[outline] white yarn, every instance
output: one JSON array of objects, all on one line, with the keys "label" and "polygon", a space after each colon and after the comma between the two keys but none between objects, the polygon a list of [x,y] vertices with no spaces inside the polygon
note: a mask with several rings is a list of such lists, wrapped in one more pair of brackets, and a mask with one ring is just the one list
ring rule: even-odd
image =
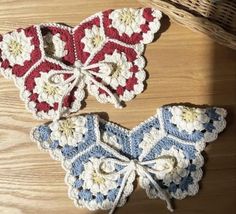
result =
[{"label": "white yarn", "polygon": [[[56,121],[60,119],[62,112],[62,107],[65,96],[71,92],[74,87],[78,84],[81,79],[85,77],[86,79],[90,81],[95,85],[105,91],[110,97],[112,102],[115,106],[117,108],[122,108],[118,99],[106,86],[96,80],[95,80],[94,76],[102,78],[101,77],[99,73],[91,71],[90,69],[97,68],[99,68],[106,71],[107,72],[111,72],[111,67],[108,63],[102,62],[98,63],[97,63],[86,66],[81,65],[80,63],[75,63],[75,67],[71,70],[63,70],[57,73],[54,73],[48,76],[48,79],[51,84],[56,85],[63,86],[68,84],[69,86],[64,92],[59,102],[58,103],[58,108],[56,118],[55,116],[54,121]],[[72,74],[69,78],[62,82],[57,82],[57,83],[52,80],[53,77],[61,74]]]},{"label": "white yarn", "polygon": [[[106,158],[102,159],[98,168],[97,171],[99,174],[107,179],[112,175],[123,175],[123,179],[121,184],[120,189],[113,204],[112,208],[109,213],[109,214],[113,214],[113,213],[118,205],[122,196],[125,187],[127,183],[129,177],[133,172],[141,177],[147,177],[147,178],[153,185],[158,192],[161,193],[162,197],[166,202],[167,204],[167,208],[172,212],[174,211],[171,205],[170,198],[167,192],[160,187],[158,183],[154,180],[150,174],[151,173],[156,173],[168,170],[169,171],[171,171],[174,167],[174,165],[173,158],[168,156],[166,157],[162,157],[162,162],[159,163],[164,165],[159,169],[161,170],[156,170],[152,169],[149,165],[154,164],[159,160],[155,159],[150,161],[146,161],[140,162],[137,160],[133,160],[125,161],[119,160],[112,158]],[[109,162],[114,165],[117,164],[124,166],[124,168],[118,172],[104,173],[101,169],[102,164],[107,163],[105,162]],[[168,160],[171,159],[171,161]],[[165,167],[168,166],[168,168]]]}]

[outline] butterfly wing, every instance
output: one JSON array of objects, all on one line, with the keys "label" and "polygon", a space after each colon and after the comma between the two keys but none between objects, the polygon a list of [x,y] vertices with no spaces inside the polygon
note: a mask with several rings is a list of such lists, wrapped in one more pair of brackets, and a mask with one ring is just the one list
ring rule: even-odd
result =
[{"label": "butterfly wing", "polygon": [[[0,37],[0,68],[1,72],[5,77],[12,78],[20,90],[20,96],[25,103],[28,110],[31,111],[36,118],[43,118],[52,119],[55,115],[58,107],[58,103],[66,89],[70,85],[56,86],[49,82],[49,76],[58,73],[53,81],[64,81],[71,76],[68,74],[59,74],[62,70],[70,70],[75,61],[75,56],[73,46],[73,41],[71,33],[72,29],[66,26],[57,24],[42,24],[32,26],[25,29],[19,29],[4,35]],[[69,94],[64,97],[63,104],[63,109],[69,112],[77,111],[81,105],[81,101],[84,97],[84,84],[81,80],[77,86],[73,88]]]},{"label": "butterfly wing", "polygon": [[11,78],[11,79],[15,80],[16,84],[17,85],[21,86],[23,81],[22,80],[23,76],[27,73],[30,67],[31,67],[40,60],[42,56],[41,47],[40,41],[38,37],[39,27],[35,26],[31,26],[24,29],[21,28],[15,31],[8,33],[4,35],[0,35],[0,69],[1,73],[7,78]]},{"label": "butterfly wing", "polygon": [[[119,129],[113,125],[99,120],[95,115],[89,115],[83,116],[72,117],[36,127],[32,131],[32,139],[38,144],[39,148],[48,151],[53,159],[60,160],[66,172],[65,180],[69,188],[69,195],[76,205],[82,207],[86,207],[91,210],[102,209],[111,209],[113,206],[119,191],[124,175],[118,173],[125,167],[117,163],[113,163],[105,160],[111,159],[120,159],[122,155],[120,154],[125,152],[123,148],[124,144],[124,139],[126,139],[128,144],[128,136],[126,132],[121,130],[116,135],[115,132]],[[133,189],[133,182],[135,178],[135,174],[131,173],[127,181],[120,199],[118,206],[124,205],[128,196],[130,195]],[[105,176],[98,173],[100,169],[106,174],[110,174]],[[121,144],[121,138],[123,139]]]},{"label": "butterfly wing", "polygon": [[[131,136],[131,142],[133,147],[132,151],[137,151],[132,155],[140,160],[140,162],[152,162],[146,165],[149,172],[153,179],[165,190],[173,197],[178,199],[182,199],[189,195],[194,195],[199,191],[198,182],[202,176],[202,170],[201,168],[204,162],[201,152],[205,147],[206,143],[215,140],[219,132],[221,132],[225,127],[226,122],[225,121],[226,111],[221,108],[190,108],[182,106],[165,106],[159,110],[157,114],[153,117],[133,130]],[[146,190],[147,194],[150,198],[163,197],[156,189],[146,176],[140,176],[140,185]]]},{"label": "butterfly wing", "polygon": [[[101,83],[112,92],[113,95],[121,101],[128,101],[134,98],[135,95],[139,94],[143,91],[146,75],[144,70],[145,62],[143,57],[144,45],[150,43],[153,39],[155,33],[159,30],[160,24],[161,13],[160,11],[148,8],[137,9],[125,8],[124,9],[110,10],[98,13],[88,18],[73,30],[77,58],[82,64],[87,65],[104,62],[112,64],[112,68],[110,72],[105,71],[102,69],[93,69],[97,74],[94,78],[97,82]],[[89,93],[95,96],[98,101],[104,103],[108,102],[113,103],[110,95],[90,79],[88,79],[87,84]]]}]

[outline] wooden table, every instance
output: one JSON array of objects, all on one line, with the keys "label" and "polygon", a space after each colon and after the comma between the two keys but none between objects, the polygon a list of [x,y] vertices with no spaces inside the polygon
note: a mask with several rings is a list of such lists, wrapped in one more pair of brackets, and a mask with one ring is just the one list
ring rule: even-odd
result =
[{"label": "wooden table", "polygon": [[[218,45],[203,34],[193,32],[183,27],[173,23],[168,24],[168,20],[164,19],[162,28],[163,32],[159,39],[147,47],[145,55],[148,60],[147,69],[149,76],[145,92],[132,101],[122,110],[117,110],[111,105],[99,104],[93,97],[89,96],[86,101],[88,106],[80,112],[104,112],[104,116],[126,127],[131,128],[155,113],[156,109],[164,104],[175,103],[183,103],[206,104],[224,107],[228,110],[228,127],[213,144],[208,146],[204,155],[206,160],[204,177],[200,183],[201,189],[197,195],[181,201],[175,200],[176,214],[192,214],[196,213],[209,214],[235,213],[236,201],[236,126],[235,118],[236,112],[236,51]],[[67,197],[67,187],[64,183],[64,172],[59,163],[51,159],[48,154],[39,150],[35,144],[30,142],[29,133],[32,127],[42,122],[33,119],[31,114],[26,111],[23,103],[19,98],[19,92],[12,81],[6,80],[1,75],[0,80],[0,214],[7,214],[58,214],[91,213],[86,209],[79,209],[74,207],[73,202]],[[83,0],[34,0],[0,0],[0,34],[14,29],[44,22],[63,22],[74,26],[93,13],[109,8],[130,7],[141,7],[136,1],[106,0],[89,1]],[[137,188],[123,208],[119,209],[117,213],[132,213],[141,214],[168,213],[162,200],[149,200],[142,189]],[[99,211],[95,213],[108,213]]]}]

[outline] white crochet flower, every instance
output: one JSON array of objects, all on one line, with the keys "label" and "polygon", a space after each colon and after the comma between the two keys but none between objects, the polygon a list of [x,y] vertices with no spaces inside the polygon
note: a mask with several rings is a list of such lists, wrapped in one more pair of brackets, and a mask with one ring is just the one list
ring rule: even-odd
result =
[{"label": "white crochet flower", "polygon": [[[156,173],[157,178],[163,180],[163,183],[168,186],[171,182],[175,182],[177,184],[179,183],[182,177],[186,176],[188,171],[187,172],[186,168],[189,164],[189,160],[185,158],[185,157],[184,153],[180,150],[179,151],[176,147],[172,146],[169,150],[165,150],[163,149],[160,155],[158,155],[156,164],[152,167],[159,172]],[[171,167],[168,166],[173,166]]]},{"label": "white crochet flower", "polygon": [[201,131],[205,129],[204,127],[204,123],[208,123],[210,119],[209,118],[206,113],[206,110],[204,109],[196,108],[192,108],[181,106],[175,106],[170,108],[171,114],[172,112],[172,118],[171,116],[170,122],[176,125],[179,130],[181,131],[185,130],[186,131],[190,134],[195,130]]},{"label": "white crochet flower", "polygon": [[48,54],[57,58],[61,58],[65,56],[68,52],[65,48],[66,43],[62,40],[61,40],[59,32],[58,34],[52,35],[51,33],[47,33],[44,37],[44,47],[46,51]]},{"label": "white crochet flower", "polygon": [[123,9],[119,9],[112,11],[109,17],[112,21],[111,26],[117,29],[120,35],[121,35],[124,33],[130,36],[134,33],[139,33],[141,30],[140,25],[144,24],[145,22],[145,20],[143,16],[142,15],[143,10],[136,9],[130,8],[125,8]]},{"label": "white crochet flower", "polygon": [[1,42],[0,43],[0,48],[2,51],[2,58],[3,60],[7,59],[9,62],[11,66],[13,66],[17,64],[23,66],[25,61],[30,60],[31,56],[31,52],[33,51],[34,47],[31,43],[31,41],[32,37],[27,37],[22,29],[20,32],[15,31],[11,33],[3,35],[3,38]]},{"label": "white crochet flower", "polygon": [[104,82],[109,85],[113,88],[116,89],[119,85],[124,87],[126,84],[127,79],[128,79],[132,76],[132,72],[130,72],[130,68],[132,67],[132,63],[127,61],[127,59],[124,53],[118,53],[116,49],[112,54],[112,55],[105,54],[105,57],[104,62],[107,63],[111,63],[111,69],[101,69],[99,72],[101,75]]},{"label": "white crochet flower", "polygon": [[[94,158],[90,158],[90,160],[85,164],[84,165],[84,171],[81,173],[80,178],[84,181],[83,185],[83,189],[88,189],[95,195],[98,193],[103,193],[101,194],[107,195],[109,191],[109,190],[118,188],[119,184],[115,181],[119,178],[119,175],[113,173],[115,169],[114,165],[108,162],[102,163],[101,164],[102,159]],[[102,170],[106,175],[106,176],[104,176],[98,173],[98,169]]]},{"label": "white crochet flower", "polygon": [[71,146],[75,146],[82,140],[83,136],[84,133],[85,135],[86,130],[85,123],[86,125],[86,120],[84,117],[80,116],[78,117],[73,117],[61,120],[54,122],[52,122],[49,126],[52,131],[51,135],[51,139],[54,140],[58,140],[61,147],[67,144]]},{"label": "white crochet flower", "polygon": [[89,53],[97,50],[101,47],[105,40],[105,36],[103,32],[99,26],[93,25],[94,26],[90,29],[85,29],[85,35],[81,40],[82,43],[84,43],[84,51]]},{"label": "white crochet flower", "polygon": [[[41,71],[41,76],[35,79],[36,86],[35,87],[33,90],[34,93],[38,94],[38,100],[41,102],[45,101],[46,102],[53,106],[54,103],[60,101],[64,91],[65,91],[68,86],[65,85],[63,86],[56,85],[49,82],[49,76],[54,72],[52,71],[48,73],[42,72]],[[63,76],[64,75],[56,75],[51,78],[51,79],[53,82],[58,83],[64,81]]]}]

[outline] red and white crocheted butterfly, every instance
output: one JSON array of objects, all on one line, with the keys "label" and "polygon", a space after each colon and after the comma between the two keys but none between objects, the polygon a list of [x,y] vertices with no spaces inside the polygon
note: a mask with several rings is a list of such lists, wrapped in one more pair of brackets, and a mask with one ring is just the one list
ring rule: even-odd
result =
[{"label": "red and white crocheted butterfly", "polygon": [[132,99],[143,91],[145,78],[145,72],[144,70],[145,62],[142,56],[144,49],[144,45],[150,43],[154,37],[154,33],[158,31],[160,27],[161,12],[150,8],[135,9],[129,8],[108,10],[96,14],[86,19],[79,25],[74,28],[59,24],[46,24],[34,25],[24,29],[19,29],[4,35],[0,36],[0,71],[5,77],[13,79],[20,90],[21,97],[24,101],[28,109],[38,118],[44,119],[45,118],[50,119],[60,115],[77,111],[81,108],[81,102],[84,98],[85,94],[84,89],[86,84],[89,93],[94,96],[99,102],[104,103],[109,102],[114,104],[118,108],[121,101],[128,101]]}]

